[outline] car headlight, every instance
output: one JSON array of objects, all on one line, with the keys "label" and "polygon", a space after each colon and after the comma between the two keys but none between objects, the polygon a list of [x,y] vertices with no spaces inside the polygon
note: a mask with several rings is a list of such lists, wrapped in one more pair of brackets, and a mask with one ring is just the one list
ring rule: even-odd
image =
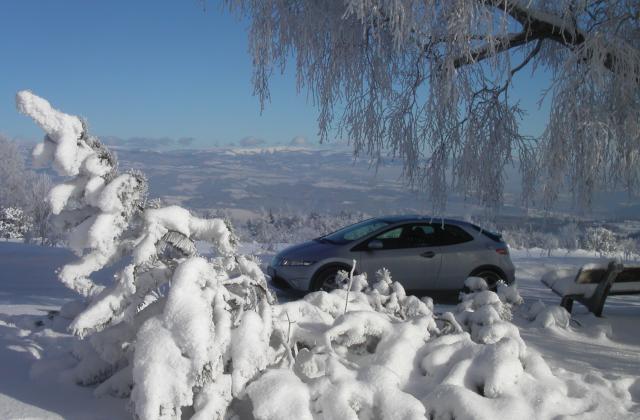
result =
[{"label": "car headlight", "polygon": [[309,266],[315,263],[315,261],[303,260],[293,259],[283,258],[280,263],[281,266]]},{"label": "car headlight", "polygon": [[271,266],[274,267],[278,265],[279,265],[280,261],[281,261],[281,257],[280,256],[276,254],[272,259],[270,263]]}]

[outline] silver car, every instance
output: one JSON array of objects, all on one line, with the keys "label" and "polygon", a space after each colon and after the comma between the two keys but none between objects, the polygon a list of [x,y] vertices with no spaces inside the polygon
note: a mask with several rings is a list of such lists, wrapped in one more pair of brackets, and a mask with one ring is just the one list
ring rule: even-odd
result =
[{"label": "silver car", "polygon": [[500,278],[509,284],[514,282],[515,269],[510,258],[507,244],[502,240],[501,236],[464,221],[416,216],[394,216],[368,219],[305,243],[287,248],[275,256],[268,267],[268,273],[277,286],[287,286],[300,291],[330,290],[337,287],[337,273],[341,270],[350,271],[355,260],[357,273],[366,273],[369,279],[375,278],[375,273],[383,267],[389,270],[393,279],[399,281],[410,293],[419,294],[459,291],[463,289],[465,279],[470,276],[483,277],[492,288]]}]

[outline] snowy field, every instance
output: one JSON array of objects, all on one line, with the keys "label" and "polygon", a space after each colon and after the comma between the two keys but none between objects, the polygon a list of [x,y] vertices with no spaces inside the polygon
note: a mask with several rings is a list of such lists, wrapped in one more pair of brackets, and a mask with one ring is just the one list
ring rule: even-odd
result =
[{"label": "snowy field", "polygon": [[[101,419],[130,418],[126,399],[118,399],[107,396],[95,397],[92,389],[75,385],[65,370],[76,362],[69,353],[72,338],[63,330],[67,323],[62,317],[48,315],[73,298],[73,294],[56,280],[54,269],[73,259],[72,253],[64,249],[42,247],[0,241],[0,419],[34,418]],[[629,407],[630,418],[640,417],[640,338],[638,330],[640,319],[640,296],[608,298],[603,318],[598,320],[577,303],[569,329],[556,327],[541,328],[516,314],[513,320],[528,347],[538,351],[556,374],[560,374],[565,378],[575,377],[575,382],[616,395]],[[559,299],[538,281],[543,273],[552,268],[576,268],[596,258],[569,256],[542,257],[539,252],[515,251],[513,257],[520,292],[525,301],[524,305],[530,305],[539,300],[549,306],[558,304]],[[97,276],[99,281],[108,281],[111,271]],[[451,310],[452,306],[436,305],[436,311]],[[586,414],[577,412],[577,418],[590,417]],[[581,388],[577,384],[574,392],[579,393]],[[282,294],[283,300],[291,299]]]}]

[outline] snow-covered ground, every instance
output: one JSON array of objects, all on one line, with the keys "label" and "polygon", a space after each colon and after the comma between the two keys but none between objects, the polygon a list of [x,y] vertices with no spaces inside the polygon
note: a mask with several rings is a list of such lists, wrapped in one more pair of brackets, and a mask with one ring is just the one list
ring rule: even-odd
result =
[{"label": "snow-covered ground", "polygon": [[[56,280],[54,270],[75,257],[67,250],[0,241],[0,419],[30,418],[66,418],[73,419],[102,418],[106,419],[129,418],[127,400],[108,397],[95,397],[92,389],[76,386],[64,370],[75,363],[69,352],[72,339],[64,330],[65,320],[58,316],[47,316],[73,297],[72,293]],[[640,296],[610,297],[605,307],[604,318],[599,319],[589,314],[579,304],[575,305],[572,322],[568,329],[556,327],[540,329],[516,314],[513,321],[519,327],[521,336],[529,348],[537,349],[556,374],[560,372],[565,378],[575,376],[576,380],[596,389],[607,389],[624,400],[632,400],[631,416],[640,417],[640,338],[637,325],[640,320]],[[594,258],[573,255],[544,257],[537,252],[514,251],[513,259],[517,267],[517,278],[520,292],[525,301],[524,305],[532,305],[538,300],[549,306],[558,304],[560,299],[538,281],[543,273],[554,268],[577,268],[586,262],[593,262]],[[97,281],[107,281],[112,272],[101,273]],[[450,306],[436,305],[436,310],[451,310]]]},{"label": "snow-covered ground", "polygon": [[[102,419],[130,418],[124,401],[110,397],[94,398],[92,389],[80,387],[71,380],[64,377],[63,371],[75,363],[69,352],[71,338],[55,319],[51,320],[48,315],[73,298],[74,294],[57,280],[55,270],[76,257],[65,249],[6,242],[0,242],[0,419],[46,418],[85,419],[89,418]],[[113,271],[101,273],[100,278],[104,282],[112,275]]]}]

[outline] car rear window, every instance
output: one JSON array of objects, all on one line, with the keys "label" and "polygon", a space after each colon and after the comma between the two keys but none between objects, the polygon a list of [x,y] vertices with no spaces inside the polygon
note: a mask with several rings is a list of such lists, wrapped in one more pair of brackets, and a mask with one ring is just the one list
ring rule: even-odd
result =
[{"label": "car rear window", "polygon": [[468,233],[458,226],[447,224],[440,230],[439,235],[439,245],[453,245],[468,242],[473,240],[473,237]]},{"label": "car rear window", "polygon": [[503,242],[502,235],[498,233],[492,232],[482,228],[476,225],[471,224],[470,226],[474,229],[495,242],[499,242],[499,243]]}]

